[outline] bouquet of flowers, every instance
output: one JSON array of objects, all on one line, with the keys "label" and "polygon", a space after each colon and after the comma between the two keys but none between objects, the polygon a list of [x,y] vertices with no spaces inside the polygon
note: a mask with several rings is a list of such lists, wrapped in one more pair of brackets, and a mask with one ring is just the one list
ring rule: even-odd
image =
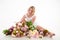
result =
[{"label": "bouquet of flowers", "polygon": [[41,29],[39,32],[30,20],[29,22],[21,23],[20,22],[16,23],[16,24],[15,28],[13,25],[11,28],[4,30],[3,31],[4,34],[6,35],[10,35],[14,37],[21,37],[26,36],[30,38],[31,37],[36,37],[34,38],[38,37],[41,38],[49,34],[47,34],[48,32],[48,30],[41,31]]}]

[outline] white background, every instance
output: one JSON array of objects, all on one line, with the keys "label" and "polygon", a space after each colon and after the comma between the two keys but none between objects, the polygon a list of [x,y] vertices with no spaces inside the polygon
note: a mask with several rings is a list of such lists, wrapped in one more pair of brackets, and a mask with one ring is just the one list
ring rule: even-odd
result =
[{"label": "white background", "polygon": [[[5,40],[9,40],[9,36],[8,38],[3,35],[2,30],[7,29],[13,25],[17,22],[20,21],[20,20],[24,14],[26,14],[29,7],[31,6],[35,6],[36,10],[35,14],[37,17],[36,18],[36,22],[41,26],[56,34],[55,38],[54,36],[53,39],[49,39],[52,40],[60,40],[60,0],[0,0],[0,40]],[[12,37],[11,40],[13,40]],[[48,37],[47,39],[49,40]],[[17,40],[16,38],[15,40]],[[6,38],[7,38],[8,39],[6,39]],[[23,40],[24,40],[24,39],[23,38]],[[45,39],[44,38],[44,40],[45,40]]]}]

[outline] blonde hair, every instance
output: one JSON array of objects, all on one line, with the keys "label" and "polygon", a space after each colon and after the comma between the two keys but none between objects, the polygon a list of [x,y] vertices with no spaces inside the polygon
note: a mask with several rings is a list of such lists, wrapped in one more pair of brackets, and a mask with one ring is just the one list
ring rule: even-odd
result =
[{"label": "blonde hair", "polygon": [[35,7],[34,6],[30,6],[30,8],[35,9]]},{"label": "blonde hair", "polygon": [[33,11],[32,11],[34,15],[35,10],[35,7],[34,6],[30,6],[28,10],[28,12],[31,8]]}]

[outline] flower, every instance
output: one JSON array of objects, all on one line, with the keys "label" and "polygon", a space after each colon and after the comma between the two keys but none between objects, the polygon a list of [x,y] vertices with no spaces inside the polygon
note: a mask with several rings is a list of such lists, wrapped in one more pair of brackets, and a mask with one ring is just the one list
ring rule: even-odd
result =
[{"label": "flower", "polygon": [[33,30],[29,30],[29,34],[27,34],[31,37],[40,37],[38,36],[39,34],[37,30],[35,30],[31,31]]},{"label": "flower", "polygon": [[20,29],[23,31],[27,31],[27,28],[23,27]]},{"label": "flower", "polygon": [[12,37],[16,37],[16,35],[12,34],[11,35]]},{"label": "flower", "polygon": [[26,25],[23,27],[21,27],[22,32],[23,31],[27,31],[28,30],[28,26]]},{"label": "flower", "polygon": [[22,23],[18,22],[17,21],[16,26],[22,26]]}]

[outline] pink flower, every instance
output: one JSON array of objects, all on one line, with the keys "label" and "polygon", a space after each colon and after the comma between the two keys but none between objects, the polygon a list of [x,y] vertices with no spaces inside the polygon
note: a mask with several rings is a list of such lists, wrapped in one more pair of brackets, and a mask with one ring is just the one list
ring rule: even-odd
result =
[{"label": "pink flower", "polygon": [[33,34],[34,39],[35,38],[39,37],[39,33],[37,31],[34,36]]},{"label": "pink flower", "polygon": [[16,36],[19,37],[20,37],[20,33],[17,33]]},{"label": "pink flower", "polygon": [[27,31],[28,27],[26,24],[24,27],[21,27],[22,32],[23,31]]},{"label": "pink flower", "polygon": [[24,27],[22,27],[21,29],[22,31],[26,31],[28,30]]},{"label": "pink flower", "polygon": [[25,28],[28,28],[27,24],[26,26],[25,24]]}]

